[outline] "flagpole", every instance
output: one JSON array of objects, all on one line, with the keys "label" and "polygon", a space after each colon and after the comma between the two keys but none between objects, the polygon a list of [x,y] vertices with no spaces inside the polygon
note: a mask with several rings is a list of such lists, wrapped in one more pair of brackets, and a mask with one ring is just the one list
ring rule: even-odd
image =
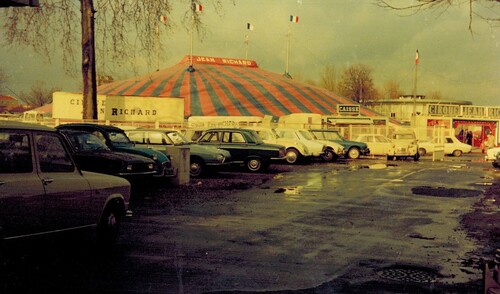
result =
[{"label": "flagpole", "polygon": [[414,77],[413,97],[413,103],[412,122],[413,126],[416,127],[416,107],[417,79],[418,66],[419,62],[418,49],[416,52],[415,64]]},{"label": "flagpole", "polygon": [[248,60],[248,48],[249,38],[248,33],[246,33],[245,38],[245,59]]},{"label": "flagpole", "polygon": [[159,71],[160,61],[160,32],[158,22],[158,20],[155,24],[156,34],[157,40],[156,44],[157,58],[157,71]]},{"label": "flagpole", "polygon": [[287,40],[286,60],[285,76],[290,77],[289,72],[289,58],[290,52],[289,54],[290,48],[290,44],[291,26],[291,22],[290,22],[288,27]]}]

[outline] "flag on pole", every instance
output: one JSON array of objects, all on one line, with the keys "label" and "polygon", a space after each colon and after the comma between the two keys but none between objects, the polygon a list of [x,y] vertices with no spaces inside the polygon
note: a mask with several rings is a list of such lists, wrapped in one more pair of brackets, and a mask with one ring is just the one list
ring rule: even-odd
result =
[{"label": "flag on pole", "polygon": [[417,48],[416,53],[415,60],[415,64],[418,65],[419,63],[419,52]]},{"label": "flag on pole", "polygon": [[159,16],[159,21],[166,25],[167,19],[168,18],[164,15],[160,15],[162,16]]},{"label": "flag on pole", "polygon": [[195,3],[193,3],[193,10],[196,11],[202,11],[202,5]]},{"label": "flag on pole", "polygon": [[299,16],[296,16],[290,15],[290,22],[298,23],[299,19]]},{"label": "flag on pole", "polygon": [[248,23],[247,24],[247,30],[254,30],[254,26],[252,24]]}]

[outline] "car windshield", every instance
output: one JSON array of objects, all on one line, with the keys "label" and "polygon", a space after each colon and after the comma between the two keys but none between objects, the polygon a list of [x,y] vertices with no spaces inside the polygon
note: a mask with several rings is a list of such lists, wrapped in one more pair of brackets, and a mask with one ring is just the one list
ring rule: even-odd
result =
[{"label": "car windshield", "polygon": [[340,136],[337,132],[325,131],[313,131],[313,133],[318,139],[327,140],[340,140],[340,141],[344,140],[344,138]]},{"label": "car windshield", "polygon": [[298,132],[307,140],[315,140],[315,138],[310,132],[305,130],[302,130]]},{"label": "car windshield", "polygon": [[74,148],[79,151],[86,151],[105,150],[109,150],[109,149],[101,139],[94,135],[89,133],[82,133],[78,134],[73,134],[68,136]]},{"label": "car windshield", "polygon": [[114,144],[116,143],[117,144],[125,145],[132,144],[128,137],[123,133],[119,132],[108,132],[108,136],[110,141]]},{"label": "car windshield", "polygon": [[180,145],[189,144],[189,141],[181,134],[177,132],[169,132],[171,133],[167,133],[167,137],[172,141],[174,145]]}]

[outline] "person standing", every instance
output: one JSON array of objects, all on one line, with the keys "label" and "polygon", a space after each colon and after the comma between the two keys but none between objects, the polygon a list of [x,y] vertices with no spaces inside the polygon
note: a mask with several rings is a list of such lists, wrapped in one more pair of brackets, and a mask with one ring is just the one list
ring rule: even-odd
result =
[{"label": "person standing", "polygon": [[472,131],[468,131],[466,135],[466,144],[471,145],[472,147],[473,136]]}]

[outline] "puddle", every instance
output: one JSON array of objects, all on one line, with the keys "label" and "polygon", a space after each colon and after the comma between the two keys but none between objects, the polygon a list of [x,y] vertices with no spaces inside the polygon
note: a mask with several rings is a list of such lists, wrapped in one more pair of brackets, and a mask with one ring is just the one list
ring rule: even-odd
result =
[{"label": "puddle", "polygon": [[421,186],[412,188],[412,193],[418,195],[430,196],[441,197],[450,197],[457,198],[474,197],[482,195],[482,191],[477,190],[465,189],[450,188],[440,187]]},{"label": "puddle", "polygon": [[300,194],[301,187],[288,187],[284,188],[277,188],[279,189],[275,190],[275,193],[280,193],[287,194],[296,195]]}]

